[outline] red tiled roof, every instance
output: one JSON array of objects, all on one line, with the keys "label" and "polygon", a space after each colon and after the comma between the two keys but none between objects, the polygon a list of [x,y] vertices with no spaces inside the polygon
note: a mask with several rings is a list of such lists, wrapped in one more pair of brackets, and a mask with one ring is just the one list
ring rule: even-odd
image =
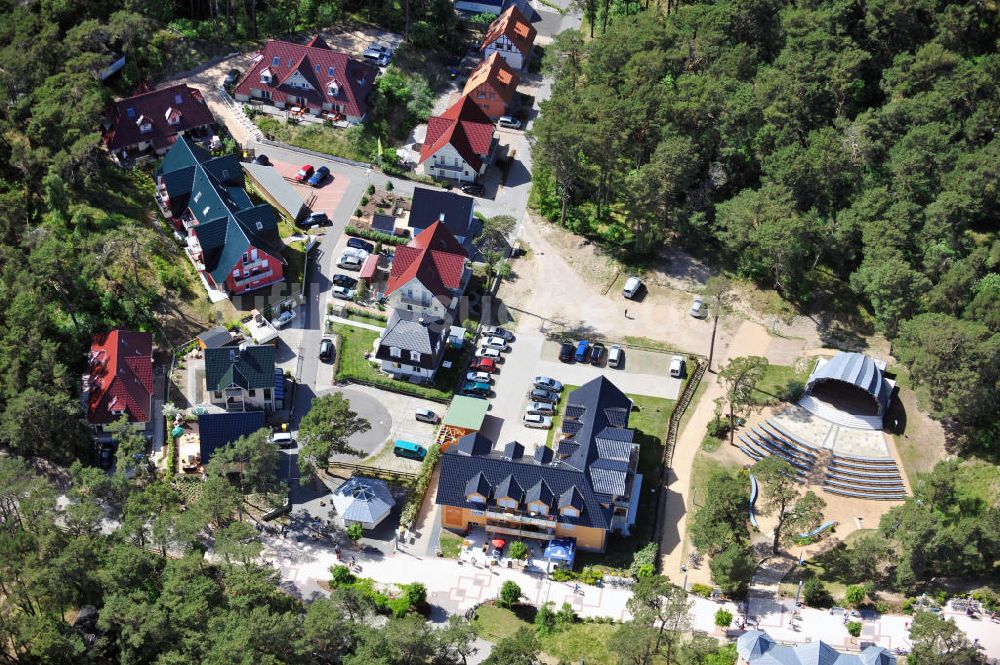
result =
[{"label": "red tiled roof", "polygon": [[463,90],[463,95],[468,95],[484,84],[488,84],[495,93],[499,95],[505,103],[510,103],[519,82],[519,77],[500,55],[499,52],[495,52],[477,66],[470,75]]},{"label": "red tiled roof", "polygon": [[467,96],[463,95],[461,99],[445,111],[442,115],[429,117],[426,137],[421,151],[420,164],[446,145],[451,144],[467,163],[478,172],[482,164],[482,160],[489,152],[493,138],[494,124],[487,115]]},{"label": "red tiled roof", "polygon": [[435,222],[419,234],[405,246],[397,247],[385,294],[389,294],[416,277],[426,289],[435,295],[450,300],[450,291],[460,288],[465,265],[466,253],[451,233],[439,222]]},{"label": "red tiled roof", "polygon": [[490,26],[486,34],[481,48],[485,48],[502,36],[506,36],[522,55],[527,56],[530,51],[537,32],[528,19],[517,9],[516,5],[512,5],[501,14]]},{"label": "red tiled roof", "polygon": [[[255,64],[235,87],[234,94],[250,96],[253,89],[269,90],[273,102],[286,102],[289,96],[306,98],[310,105],[319,108],[325,103],[343,106],[346,115],[361,117],[367,113],[367,98],[377,74],[375,67],[353,59],[344,53],[333,50],[317,36],[306,45],[268,39],[261,51]],[[298,71],[313,89],[294,87],[285,82]],[[261,83],[260,76],[265,69],[271,73],[271,84]],[[334,80],[338,87],[337,96],[329,95],[328,84]],[[331,77],[330,68],[334,71]]]},{"label": "red tiled roof", "polygon": [[146,422],[150,419],[151,401],[153,392],[152,341],[150,333],[130,332],[116,329],[108,333],[94,336],[90,353],[90,370],[87,376],[89,391],[87,420],[94,424],[105,424],[114,422],[124,411],[132,422]]},{"label": "red tiled roof", "polygon": [[[215,119],[200,91],[184,84],[173,86],[140,94],[120,100],[108,112],[108,129],[102,138],[109,150],[121,150],[145,141],[151,141],[159,148],[173,143],[179,133],[214,123]],[[140,120],[147,120],[151,130],[143,134],[140,129]],[[168,114],[177,117],[177,124],[171,125],[168,120]]]}]

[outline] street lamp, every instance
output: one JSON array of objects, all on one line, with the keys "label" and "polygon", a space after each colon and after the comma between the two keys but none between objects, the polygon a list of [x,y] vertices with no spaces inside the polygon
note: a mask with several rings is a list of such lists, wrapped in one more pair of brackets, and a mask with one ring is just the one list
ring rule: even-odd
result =
[{"label": "street lamp", "polygon": [[684,575],[682,586],[682,590],[686,592],[687,576],[687,567],[685,564],[681,564],[680,568]]},{"label": "street lamp", "polygon": [[366,171],[367,184],[370,189],[371,186],[371,180],[370,178],[371,170],[369,167]]}]

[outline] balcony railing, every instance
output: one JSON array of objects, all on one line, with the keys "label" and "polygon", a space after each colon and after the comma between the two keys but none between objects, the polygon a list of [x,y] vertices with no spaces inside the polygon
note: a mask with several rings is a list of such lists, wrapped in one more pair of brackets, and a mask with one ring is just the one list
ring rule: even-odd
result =
[{"label": "balcony railing", "polygon": [[244,276],[234,277],[235,284],[240,284],[251,280],[267,278],[273,275],[273,270],[268,269],[266,270],[252,273]]},{"label": "balcony railing", "polygon": [[429,308],[432,301],[429,297],[425,299],[418,296],[408,296],[405,294],[400,294],[400,303]]},{"label": "balcony railing", "polygon": [[555,528],[557,523],[554,517],[535,517],[519,512],[509,512],[490,508],[486,510],[487,517],[506,520],[506,521],[537,526],[544,528]]},{"label": "balcony railing", "polygon": [[531,538],[545,540],[553,540],[556,536],[550,533],[540,532],[510,528],[487,524],[485,528],[489,532],[526,538]]},{"label": "balcony railing", "polygon": [[438,170],[449,171],[461,175],[464,173],[465,167],[461,165],[450,165],[441,163],[433,164],[433,168]]}]

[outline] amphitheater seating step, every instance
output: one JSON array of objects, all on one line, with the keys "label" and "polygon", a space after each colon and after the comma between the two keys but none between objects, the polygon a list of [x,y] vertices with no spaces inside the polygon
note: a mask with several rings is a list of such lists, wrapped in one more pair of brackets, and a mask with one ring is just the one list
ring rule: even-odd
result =
[{"label": "amphitheater seating step", "polygon": [[808,394],[799,399],[798,406],[813,414],[840,426],[855,429],[881,430],[883,425],[881,416],[859,416],[842,411]]},{"label": "amphitheater seating step", "polygon": [[882,479],[854,478],[839,476],[832,474],[826,474],[826,481],[839,486],[850,486],[879,488],[888,487],[904,489],[900,479]]},{"label": "amphitheater seating step", "polygon": [[811,450],[802,447],[797,444],[782,437],[773,434],[763,428],[751,427],[751,431],[759,438],[776,443],[799,456],[814,461],[815,459],[815,453]]},{"label": "amphitheater seating step", "polygon": [[896,462],[893,458],[877,458],[854,456],[839,454],[835,453],[833,456],[833,461],[838,462],[842,461],[849,463],[873,466],[877,466],[881,465],[886,466],[895,466]]},{"label": "amphitheater seating step", "polygon": [[819,447],[810,444],[782,430],[772,419],[768,419],[765,423],[762,423],[762,427],[766,427],[773,431],[778,436],[803,447],[813,452],[819,452]]},{"label": "amphitheater seating step", "polygon": [[758,447],[763,446],[777,453],[795,460],[807,466],[811,466],[816,460],[811,456],[805,456],[781,442],[773,439],[756,436],[752,432],[747,432],[748,437],[753,441],[757,443]]},{"label": "amphitheater seating step", "polygon": [[891,494],[873,494],[866,492],[858,491],[844,490],[824,485],[823,490],[829,493],[847,497],[880,500],[902,500],[906,498],[905,493]]},{"label": "amphitheater seating step", "polygon": [[842,467],[838,465],[831,464],[826,468],[829,473],[846,476],[852,476],[872,478],[900,479],[899,471],[889,471],[883,468],[876,470],[849,468]]}]

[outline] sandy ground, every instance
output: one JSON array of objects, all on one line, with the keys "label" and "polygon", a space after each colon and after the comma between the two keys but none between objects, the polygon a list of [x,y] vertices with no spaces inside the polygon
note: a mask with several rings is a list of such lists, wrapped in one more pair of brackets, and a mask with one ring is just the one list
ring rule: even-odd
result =
[{"label": "sandy ground", "polygon": [[[714,400],[723,395],[724,390],[716,380],[716,374],[706,374],[704,379],[709,385],[699,401],[690,407],[693,411],[684,427],[680,430],[673,456],[672,467],[668,476],[666,503],[662,518],[664,526],[660,543],[662,572],[677,583],[681,583],[684,573],[679,569],[685,561],[684,542],[691,499],[690,486],[693,463],[709,422],[714,416]],[[771,339],[766,330],[760,325],[748,321],[741,324],[736,336],[740,343],[725,351],[723,359],[734,355],[764,355]],[[708,570],[704,564],[700,570]]]}]

